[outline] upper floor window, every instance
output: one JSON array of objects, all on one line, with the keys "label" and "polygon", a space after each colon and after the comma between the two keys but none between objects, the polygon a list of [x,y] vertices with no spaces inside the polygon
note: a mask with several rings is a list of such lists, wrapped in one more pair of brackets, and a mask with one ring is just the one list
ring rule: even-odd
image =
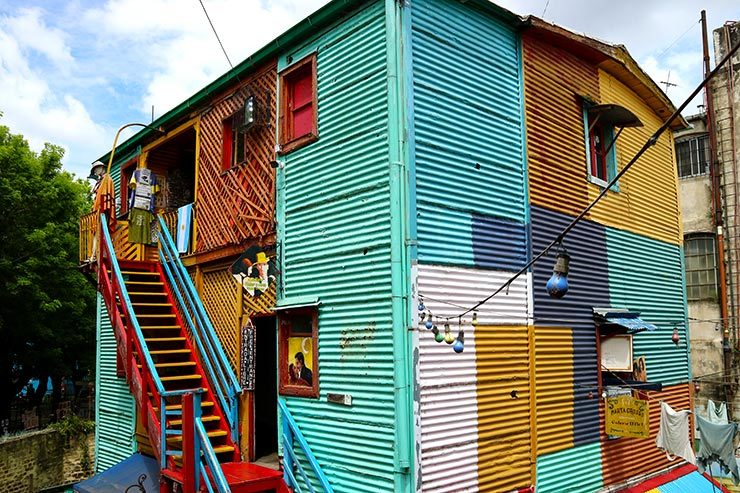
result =
[{"label": "upper floor window", "polygon": [[601,112],[591,113],[589,104],[585,102],[583,112],[586,146],[587,165],[589,180],[601,186],[605,186],[616,174],[616,155],[614,141],[614,126],[608,119],[604,118]]},{"label": "upper floor window", "polygon": [[245,130],[241,125],[241,111],[236,114],[231,116],[223,121],[222,160],[222,168],[224,171],[243,163],[249,159],[249,154],[248,141]]},{"label": "upper floor window", "polygon": [[709,148],[708,135],[704,134],[699,136],[680,141],[676,143],[676,153],[679,177],[689,177],[707,174],[709,170]]},{"label": "upper floor window", "polygon": [[280,73],[280,136],[279,140],[280,151],[284,153],[289,152],[312,142],[318,138],[317,115],[316,54],[312,54],[291,66]]},{"label": "upper floor window", "polygon": [[685,259],[686,279],[687,297],[688,301],[705,300],[717,300],[717,258],[715,248],[715,237],[711,235],[693,235],[685,237]]}]

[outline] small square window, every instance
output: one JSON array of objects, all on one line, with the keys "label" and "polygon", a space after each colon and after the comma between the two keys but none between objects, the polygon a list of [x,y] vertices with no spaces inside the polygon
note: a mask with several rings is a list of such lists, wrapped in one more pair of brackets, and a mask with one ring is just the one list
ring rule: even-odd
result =
[{"label": "small square window", "polygon": [[291,66],[280,73],[280,118],[279,141],[281,153],[286,153],[315,141],[318,137],[317,114],[316,54],[312,54]]},{"label": "small square window", "polygon": [[[614,126],[599,121],[601,114],[591,115],[588,110],[590,105],[584,102],[583,107],[583,116],[586,150],[588,180],[604,188],[617,174],[616,158],[616,151],[614,141]],[[612,190],[618,191],[615,184]]]},{"label": "small square window", "polygon": [[244,110],[241,110],[223,121],[222,158],[222,170],[226,170],[244,163],[248,161],[250,157],[250,153],[246,131],[241,124]]},{"label": "small square window", "polygon": [[278,314],[279,328],[279,370],[280,394],[315,398],[319,396],[318,375],[318,307],[308,307],[283,311]]}]

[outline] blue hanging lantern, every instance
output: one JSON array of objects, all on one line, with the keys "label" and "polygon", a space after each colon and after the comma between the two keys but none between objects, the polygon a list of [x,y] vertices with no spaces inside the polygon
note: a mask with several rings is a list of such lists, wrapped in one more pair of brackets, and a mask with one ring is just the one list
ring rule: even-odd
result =
[{"label": "blue hanging lantern", "polygon": [[432,316],[430,312],[425,323],[425,326],[427,330],[431,330],[433,327]]},{"label": "blue hanging lantern", "polygon": [[419,301],[418,307],[418,311],[421,312],[423,312],[425,310],[425,306],[423,302],[424,301]]},{"label": "blue hanging lantern", "polygon": [[555,265],[553,269],[553,273],[551,277],[547,282],[546,289],[549,295],[554,298],[563,298],[569,289],[567,277],[569,270],[569,266],[570,256],[564,248],[557,253]]},{"label": "blue hanging lantern", "polygon": [[461,329],[458,334],[457,338],[454,343],[453,346],[453,350],[458,354],[463,352],[464,350],[464,333],[462,329]]}]

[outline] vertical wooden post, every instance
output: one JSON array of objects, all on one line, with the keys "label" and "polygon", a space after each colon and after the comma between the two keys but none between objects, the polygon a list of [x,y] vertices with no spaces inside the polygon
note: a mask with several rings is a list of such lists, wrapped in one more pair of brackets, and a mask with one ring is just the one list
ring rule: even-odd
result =
[{"label": "vertical wooden post", "polygon": [[183,493],[195,493],[195,478],[196,474],[195,465],[195,449],[194,445],[195,439],[194,406],[194,393],[187,393],[182,396],[182,455]]}]

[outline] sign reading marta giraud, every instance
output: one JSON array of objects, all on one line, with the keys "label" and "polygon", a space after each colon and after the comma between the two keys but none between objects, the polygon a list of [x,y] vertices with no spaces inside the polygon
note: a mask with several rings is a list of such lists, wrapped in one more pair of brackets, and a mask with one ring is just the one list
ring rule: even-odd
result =
[{"label": "sign reading marta giraud", "polygon": [[606,398],[606,434],[613,436],[643,438],[649,438],[649,410],[648,401],[636,399],[630,396],[619,396],[612,398]]}]

